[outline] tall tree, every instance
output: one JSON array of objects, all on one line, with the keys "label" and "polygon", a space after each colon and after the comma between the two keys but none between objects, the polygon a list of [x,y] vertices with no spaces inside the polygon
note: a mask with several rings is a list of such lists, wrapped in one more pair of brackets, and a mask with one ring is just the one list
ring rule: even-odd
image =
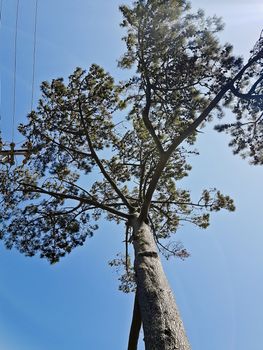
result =
[{"label": "tall tree", "polygon": [[[125,41],[127,49],[119,63],[120,68],[130,69],[131,76],[128,81],[115,83],[113,78],[96,64],[92,65],[87,73],[78,67],[66,82],[61,79],[41,83],[42,96],[37,109],[29,114],[27,123],[18,127],[25,140],[23,147],[28,150],[28,155],[21,165],[3,164],[1,171],[1,222],[0,237],[8,248],[16,247],[20,252],[28,256],[38,255],[54,263],[92,236],[99,220],[102,216],[119,224],[125,223],[123,233],[126,243],[126,255],[113,261],[111,265],[124,264],[125,271],[121,279],[121,288],[125,291],[136,290],[133,318],[128,348],[136,350],[140,327],[143,326],[146,350],[186,350],[190,348],[172,292],[162,268],[159,251],[167,256],[187,257],[188,253],[182,245],[170,241],[182,222],[186,221],[205,229],[209,224],[209,212],[224,209],[234,211],[233,199],[215,189],[207,189],[202,192],[199,199],[194,202],[188,190],[180,187],[180,182],[191,170],[188,158],[199,153],[194,147],[199,130],[214,119],[223,117],[225,108],[230,108],[236,118],[233,122],[217,125],[216,130],[230,132],[233,151],[249,158],[252,164],[263,164],[263,124],[262,117],[263,59],[262,36],[253,48],[250,58],[245,64],[241,57],[235,57],[229,44],[221,45],[216,34],[224,27],[217,17],[206,18],[202,10],[192,13],[188,2],[175,0],[138,0],[130,7],[120,6],[123,17],[122,25],[126,30]],[[130,264],[129,245],[133,245],[134,266]]]}]

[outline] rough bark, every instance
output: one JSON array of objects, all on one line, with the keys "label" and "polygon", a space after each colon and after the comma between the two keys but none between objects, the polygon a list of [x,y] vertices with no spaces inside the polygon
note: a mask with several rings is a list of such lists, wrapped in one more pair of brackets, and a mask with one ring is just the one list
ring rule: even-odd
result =
[{"label": "rough bark", "polygon": [[182,320],[181,320],[171,288],[164,273],[152,232],[147,224],[141,222],[136,217],[133,221],[133,242],[135,254],[135,268],[137,287],[137,294],[140,310],[144,333],[145,349],[148,350],[190,350],[190,346],[186,336]]}]

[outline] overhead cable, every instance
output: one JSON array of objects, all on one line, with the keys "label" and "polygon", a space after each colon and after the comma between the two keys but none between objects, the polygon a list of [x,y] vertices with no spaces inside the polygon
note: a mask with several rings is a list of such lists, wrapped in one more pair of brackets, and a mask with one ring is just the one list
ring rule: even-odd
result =
[{"label": "overhead cable", "polygon": [[19,9],[19,0],[17,0],[16,13],[15,35],[14,48],[15,53],[14,58],[14,67],[13,86],[13,104],[12,123],[12,143],[14,140],[14,133],[15,123],[16,105],[16,82],[17,64],[17,41],[18,27]]},{"label": "overhead cable", "polygon": [[37,28],[38,10],[38,0],[35,0],[35,6],[34,23],[34,31],[33,48],[33,60],[32,77],[32,87],[31,104],[31,112],[33,109],[34,91],[35,79],[35,75],[36,57],[36,46]]}]

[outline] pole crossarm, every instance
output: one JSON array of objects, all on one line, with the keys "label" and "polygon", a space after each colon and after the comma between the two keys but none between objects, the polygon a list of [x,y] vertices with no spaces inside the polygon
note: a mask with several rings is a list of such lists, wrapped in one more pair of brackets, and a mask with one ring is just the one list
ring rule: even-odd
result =
[{"label": "pole crossarm", "polygon": [[15,147],[15,143],[11,142],[13,143],[10,143],[10,149],[2,149],[2,145],[1,144],[0,151],[0,163],[10,163],[10,165],[14,165],[15,163],[15,156],[24,156],[26,160],[27,159],[30,153],[30,150],[28,149],[16,149]]}]

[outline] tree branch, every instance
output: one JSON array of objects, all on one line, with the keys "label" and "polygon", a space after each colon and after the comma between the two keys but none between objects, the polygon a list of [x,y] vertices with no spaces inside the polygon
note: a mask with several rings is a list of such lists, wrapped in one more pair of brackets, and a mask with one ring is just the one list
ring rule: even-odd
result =
[{"label": "tree branch", "polygon": [[[58,216],[62,215],[66,215],[75,212],[73,211],[77,211],[80,207],[81,209],[82,204],[80,201],[77,206],[73,207],[72,207],[68,210],[61,211],[55,212],[53,210],[52,215]],[[45,212],[39,211],[36,212],[39,214],[45,215]]]},{"label": "tree branch", "polygon": [[208,208],[212,206],[213,206],[214,202],[206,204],[202,204],[189,202],[183,202],[169,201],[158,201],[154,200],[150,202],[163,205],[167,204],[180,205],[184,205],[203,208]]},{"label": "tree branch", "polygon": [[232,93],[239,98],[247,100],[258,100],[263,99],[263,94],[253,94],[249,92],[247,93],[242,93],[239,91],[233,86],[231,88]]},{"label": "tree branch", "polygon": [[252,86],[249,91],[250,94],[254,93],[258,85],[263,79],[263,73],[255,82]]},{"label": "tree branch", "polygon": [[129,219],[130,215],[122,212],[113,208],[98,202],[94,200],[83,197],[79,197],[74,195],[67,194],[44,190],[45,189],[26,183],[21,183],[19,184],[23,186],[27,189],[19,189],[16,191],[28,191],[27,187],[31,187],[32,188],[31,192],[49,195],[55,198],[75,200],[85,204],[92,205],[97,208],[110,212],[110,213],[123,218],[128,219]]},{"label": "tree branch", "polygon": [[151,86],[147,71],[147,63],[145,62],[144,55],[144,50],[142,36],[141,31],[143,27],[142,19],[139,24],[138,31],[138,42],[140,46],[140,54],[138,51],[139,61],[139,65],[141,65],[145,77],[146,83],[146,89],[145,93],[146,101],[146,105],[142,113],[142,118],[145,126],[154,141],[159,152],[161,155],[164,151],[162,145],[158,137],[155,132],[154,128],[149,118],[149,114],[151,105]]},{"label": "tree branch", "polygon": [[105,178],[109,183],[125,204],[130,211],[133,211],[133,208],[127,199],[124,195],[120,190],[114,181],[109,174],[108,174],[99,158],[92,144],[87,127],[86,126],[82,112],[80,99],[79,102],[79,111],[81,120],[85,133],[88,143],[90,149],[91,155]]},{"label": "tree branch", "polygon": [[149,79],[146,76],[146,82],[147,80],[146,87],[146,105],[142,113],[143,121],[146,128],[154,141],[159,152],[161,155],[164,151],[164,150],[160,141],[158,137],[155,132],[154,128],[149,118],[149,115],[151,103],[151,91]]},{"label": "tree branch", "polygon": [[46,135],[42,134],[41,134],[44,138],[58,146],[59,148],[63,149],[69,153],[72,158],[75,158],[68,152],[73,152],[78,154],[82,156],[89,157],[91,156],[91,153],[87,153],[82,151],[77,150],[73,148],[68,147],[58,142],[54,139]]},{"label": "tree branch", "polygon": [[231,79],[228,83],[224,85],[218,93],[205,109],[195,121],[191,124],[177,137],[173,141],[168,150],[161,154],[159,162],[157,165],[147,190],[144,203],[143,204],[140,216],[140,220],[146,220],[150,206],[152,197],[155,190],[160,177],[169,159],[172,154],[181,143],[192,134],[193,134],[201,123],[207,118],[211,111],[215,108],[227,91],[231,89],[235,81],[241,79],[246,70],[250,67],[257,61],[263,57],[263,49],[259,53],[249,60],[245,66],[237,73],[235,77]]}]

